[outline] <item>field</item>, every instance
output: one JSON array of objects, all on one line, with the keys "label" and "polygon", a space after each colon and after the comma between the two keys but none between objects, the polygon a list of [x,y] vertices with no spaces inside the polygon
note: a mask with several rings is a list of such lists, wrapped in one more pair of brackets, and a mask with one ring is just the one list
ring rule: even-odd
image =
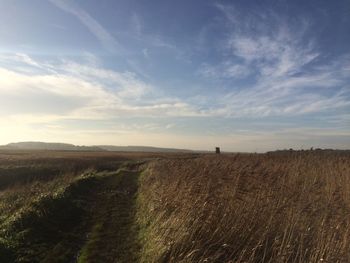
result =
[{"label": "field", "polygon": [[233,262],[350,262],[350,153],[338,151],[286,151],[261,154],[211,154],[76,152],[32,151],[1,151],[0,156],[0,262]]}]

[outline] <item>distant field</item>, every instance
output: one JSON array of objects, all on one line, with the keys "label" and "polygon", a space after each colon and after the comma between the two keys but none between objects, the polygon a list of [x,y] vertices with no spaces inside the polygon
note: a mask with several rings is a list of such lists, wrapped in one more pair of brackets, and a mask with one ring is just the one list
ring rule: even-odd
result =
[{"label": "distant field", "polygon": [[0,151],[0,262],[297,262],[350,262],[350,154],[346,152],[329,151],[279,152],[264,154],[230,154],[130,153],[39,151]]}]

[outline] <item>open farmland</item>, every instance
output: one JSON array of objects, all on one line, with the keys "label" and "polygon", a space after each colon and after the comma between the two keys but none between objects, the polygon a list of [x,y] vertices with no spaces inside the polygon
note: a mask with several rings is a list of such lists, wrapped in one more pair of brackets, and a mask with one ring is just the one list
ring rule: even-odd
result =
[{"label": "open farmland", "polygon": [[2,151],[0,155],[0,262],[299,262],[350,262],[350,156],[349,152],[333,151],[276,152],[263,154],[214,154],[75,152],[32,151]]}]

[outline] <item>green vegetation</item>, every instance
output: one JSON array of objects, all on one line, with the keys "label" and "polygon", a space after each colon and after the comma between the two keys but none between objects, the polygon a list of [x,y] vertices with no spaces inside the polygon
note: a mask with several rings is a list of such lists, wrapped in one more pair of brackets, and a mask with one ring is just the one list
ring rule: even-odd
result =
[{"label": "green vegetation", "polygon": [[75,255],[84,239],[84,233],[88,230],[90,215],[95,198],[95,191],[100,188],[104,177],[93,173],[83,175],[78,177],[65,187],[60,186],[57,190],[47,194],[43,193],[29,204],[26,209],[22,209],[13,216],[6,220],[3,226],[5,237],[7,241],[8,253],[16,257],[18,262],[69,262]]},{"label": "green vegetation", "polygon": [[115,176],[107,176],[104,181],[104,190],[99,192],[100,196],[97,201],[93,218],[93,226],[88,239],[80,251],[78,262],[93,262],[97,257],[100,262],[113,262],[117,260],[117,262],[136,262],[138,257],[139,247],[137,235],[138,231],[137,226],[135,223],[137,180],[138,176],[138,171],[128,171],[122,170]]},{"label": "green vegetation", "polygon": [[15,257],[17,262],[69,262],[78,257],[78,262],[93,262],[95,258],[99,258],[100,262],[112,262],[114,258],[121,262],[134,262],[139,250],[137,242],[137,230],[134,224],[135,206],[135,195],[137,187],[137,171],[133,172],[121,170],[115,173],[107,172],[98,173],[92,172],[75,177],[65,188],[62,184],[48,194],[41,192],[40,196],[34,199],[28,204],[26,209],[21,209],[11,217],[7,218],[2,225],[3,235],[1,247],[1,262],[11,262]]},{"label": "green vegetation", "polygon": [[313,151],[301,152],[287,151],[266,154],[198,155],[144,154],[66,153],[48,152],[0,154],[0,262],[156,262],[287,262],[293,263],[316,262],[350,262],[350,155],[346,152]]},{"label": "green vegetation", "polygon": [[[137,162],[131,160],[127,162],[120,155],[100,161],[100,158],[89,160],[74,159],[59,158],[54,161],[44,162],[41,158],[29,160],[3,161],[0,166],[6,172],[0,174],[0,181],[5,189],[0,192],[0,262],[97,262],[111,262],[116,259],[120,262],[133,262],[139,250],[137,240],[137,230],[134,221],[138,172],[137,167]],[[49,167],[58,167],[63,164],[60,172],[47,173]],[[108,169],[99,172],[102,167]]]}]

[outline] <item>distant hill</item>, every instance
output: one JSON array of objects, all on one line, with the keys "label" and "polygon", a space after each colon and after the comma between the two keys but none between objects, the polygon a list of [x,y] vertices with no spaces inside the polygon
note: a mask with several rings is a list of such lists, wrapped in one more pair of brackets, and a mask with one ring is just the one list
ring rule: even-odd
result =
[{"label": "distant hill", "polygon": [[169,148],[165,148],[146,146],[122,146],[102,145],[98,145],[97,147],[101,148],[108,151],[114,151],[133,152],[192,152],[192,150],[182,149]]},{"label": "distant hill", "polygon": [[143,146],[117,146],[109,145],[87,146],[77,146],[72,144],[60,143],[33,142],[18,142],[16,143],[11,143],[6,145],[0,146],[0,149],[11,150],[44,150],[67,151],[104,151],[127,152],[174,152],[172,153],[179,152],[193,152],[190,150],[182,149],[166,148]]},{"label": "distant hill", "polygon": [[73,151],[106,151],[96,146],[78,146],[71,144],[61,143],[57,143],[35,142],[19,142],[17,143],[11,143],[3,146],[1,147],[6,149],[31,150],[52,150]]}]

